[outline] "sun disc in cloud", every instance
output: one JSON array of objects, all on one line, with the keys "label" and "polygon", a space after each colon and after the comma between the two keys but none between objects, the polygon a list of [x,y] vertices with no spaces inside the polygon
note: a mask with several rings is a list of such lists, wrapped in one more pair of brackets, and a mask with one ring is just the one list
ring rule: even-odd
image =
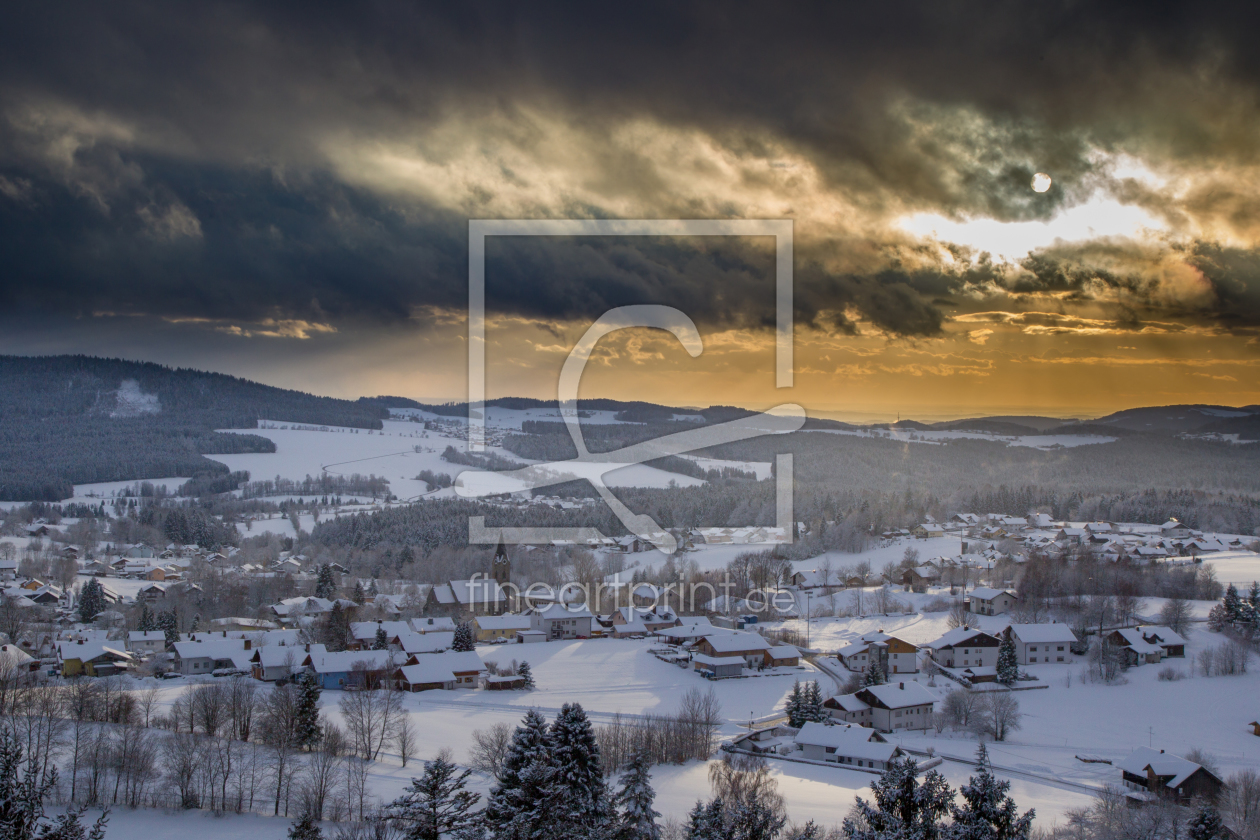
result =
[{"label": "sun disc in cloud", "polygon": [[1038,193],[1043,193],[1049,190],[1052,183],[1051,177],[1047,173],[1038,172],[1033,176],[1031,184],[1033,190]]}]

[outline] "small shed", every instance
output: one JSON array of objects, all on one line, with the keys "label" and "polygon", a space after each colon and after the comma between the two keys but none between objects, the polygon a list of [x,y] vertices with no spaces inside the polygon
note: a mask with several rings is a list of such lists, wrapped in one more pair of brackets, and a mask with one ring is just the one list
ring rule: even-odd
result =
[{"label": "small shed", "polygon": [[525,686],[525,677],[518,675],[494,675],[485,678],[485,688],[488,690],[500,691],[517,690],[522,690]]},{"label": "small shed", "polygon": [[711,678],[722,678],[743,676],[744,659],[737,657],[715,657],[697,653],[692,657],[693,669]]}]

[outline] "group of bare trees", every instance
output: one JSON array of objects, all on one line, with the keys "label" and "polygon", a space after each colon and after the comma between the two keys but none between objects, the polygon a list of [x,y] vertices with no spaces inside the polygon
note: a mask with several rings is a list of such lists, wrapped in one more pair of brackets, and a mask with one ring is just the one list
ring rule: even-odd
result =
[{"label": "group of bare trees", "polygon": [[941,705],[941,710],[933,714],[933,726],[939,734],[947,728],[970,732],[1002,742],[1009,733],[1021,728],[1022,714],[1017,700],[1010,691],[989,691],[975,692],[964,689],[955,689],[946,695]]},{"label": "group of bare trees", "polygon": [[317,820],[363,820],[377,808],[367,784],[369,765],[391,744],[404,759],[415,754],[417,736],[402,710],[400,693],[383,689],[346,692],[341,707],[346,729],[317,718],[315,738],[304,736],[302,689],[294,683],[271,687],[247,678],[228,678],[192,685],[164,700],[160,689],[126,690],[122,678],[82,678],[55,683],[28,673],[0,675],[0,725],[21,744],[27,769],[41,776],[57,769],[56,799],[81,805],[102,806],[198,808],[222,812],[268,811],[274,814],[312,814]]},{"label": "group of bare trees", "polygon": [[[653,764],[681,764],[692,759],[707,760],[713,752],[722,718],[720,705],[711,687],[707,692],[693,686],[683,697],[676,713],[672,715],[626,716],[617,715],[608,723],[595,728],[602,768],[608,776],[615,775],[625,769],[636,755],[643,755]],[[497,723],[487,729],[473,731],[468,765],[479,772],[498,776],[509,750],[513,730],[507,723]]]},{"label": "group of bare trees", "polygon": [[694,686],[685,693],[674,715],[655,715],[626,718],[617,715],[608,723],[594,728],[605,774],[613,775],[622,771],[636,754],[643,754],[653,764],[681,764],[693,759],[706,761],[714,750],[717,733],[722,721],[720,705],[712,688],[705,692]]}]

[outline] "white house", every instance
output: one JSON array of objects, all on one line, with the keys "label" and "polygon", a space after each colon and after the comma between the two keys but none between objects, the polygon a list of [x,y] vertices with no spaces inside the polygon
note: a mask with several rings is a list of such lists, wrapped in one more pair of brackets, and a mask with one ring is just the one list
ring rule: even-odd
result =
[{"label": "white house", "polygon": [[251,641],[240,639],[214,638],[212,639],[178,642],[174,646],[174,669],[185,675],[211,674],[215,669],[232,668],[248,672],[252,670],[252,659]]},{"label": "white house", "polygon": [[812,760],[883,771],[890,762],[901,754],[900,748],[890,743],[876,730],[851,724],[831,725],[815,722],[806,722],[794,739],[804,758]]},{"label": "white house", "polygon": [[1049,624],[1012,624],[1010,628],[1020,664],[1065,663],[1073,661],[1070,647],[1078,641],[1069,626],[1061,623]]},{"label": "white house", "polygon": [[571,609],[559,604],[550,604],[529,611],[531,631],[544,633],[546,640],[558,640],[590,637],[594,615],[585,607]]},{"label": "white house", "polygon": [[872,716],[870,705],[851,694],[833,696],[824,701],[824,705],[832,719],[848,723],[855,723],[869,727]]},{"label": "white house", "polygon": [[948,668],[958,668],[975,666],[986,667],[996,666],[1000,643],[999,639],[978,629],[964,626],[952,629],[936,640],[924,646],[930,650],[933,659],[938,665]]},{"label": "white house", "polygon": [[450,689],[476,686],[481,674],[487,669],[475,652],[448,651],[433,655],[413,657],[404,665],[393,671],[394,686],[400,690],[412,692],[434,689]]},{"label": "white house", "polygon": [[978,587],[969,593],[968,610],[973,613],[989,616],[1008,613],[1018,602],[1018,596],[1010,590],[1001,590],[985,587]]},{"label": "white house", "polygon": [[871,708],[870,725],[874,728],[885,732],[926,729],[930,727],[935,696],[918,682],[889,683],[866,687],[855,693],[856,698],[866,703]]},{"label": "white house", "polygon": [[281,679],[288,679],[302,670],[302,664],[309,655],[321,656],[327,652],[325,645],[316,643],[307,645],[268,645],[255,649],[251,658],[251,673],[255,679],[271,682]]},{"label": "white house", "polygon": [[137,630],[128,632],[127,648],[130,652],[138,654],[155,653],[165,651],[166,641],[164,631],[141,631]]}]

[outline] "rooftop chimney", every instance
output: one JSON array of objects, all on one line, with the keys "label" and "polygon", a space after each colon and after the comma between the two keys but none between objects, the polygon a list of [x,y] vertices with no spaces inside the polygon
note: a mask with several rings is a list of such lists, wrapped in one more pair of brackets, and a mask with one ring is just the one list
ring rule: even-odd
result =
[{"label": "rooftop chimney", "polygon": [[905,685],[904,682],[900,682],[902,683],[899,683],[899,688],[900,690],[904,690]]}]

